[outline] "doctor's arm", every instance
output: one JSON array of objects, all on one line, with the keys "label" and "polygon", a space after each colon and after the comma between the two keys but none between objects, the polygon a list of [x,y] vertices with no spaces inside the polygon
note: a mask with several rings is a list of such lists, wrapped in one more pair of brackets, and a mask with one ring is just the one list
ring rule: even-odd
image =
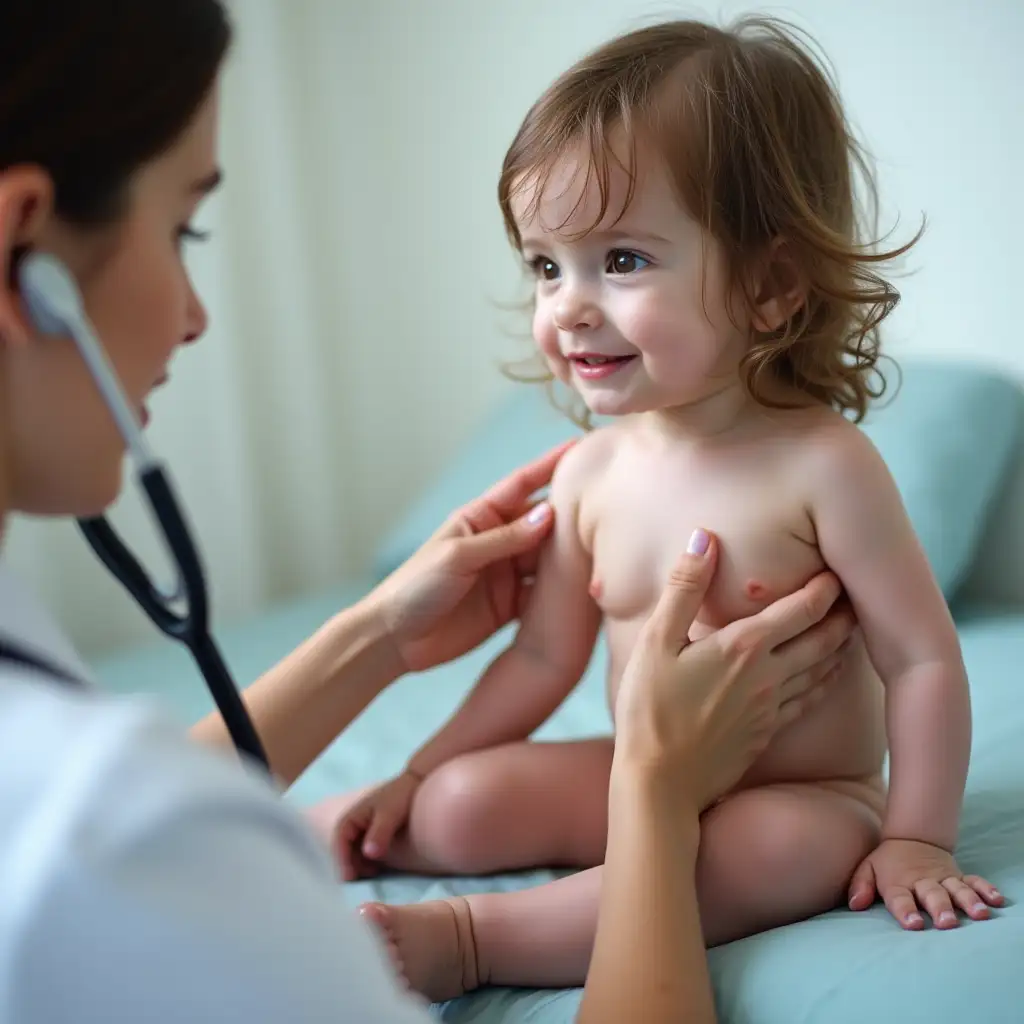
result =
[{"label": "doctor's arm", "polygon": [[[290,786],[345,728],[402,672],[397,656],[388,641],[387,632],[373,608],[363,602],[339,613],[243,692],[244,702],[267,752],[272,772],[285,787]],[[193,739],[233,752],[233,744],[220,715],[215,711],[192,727]]]},{"label": "doctor's arm", "polygon": [[[536,506],[534,494],[548,485],[560,460],[571,445],[562,445],[506,477],[476,500],[456,511],[411,559],[358,604],[340,612],[246,690],[243,697],[268,754],[274,775],[288,787],[393,680],[410,671],[421,671],[465,654],[516,617],[528,591],[526,582],[535,572],[538,549],[552,528],[553,516],[547,505]],[[229,750],[233,747],[221,717],[215,711],[193,727],[192,736],[202,742]]]}]

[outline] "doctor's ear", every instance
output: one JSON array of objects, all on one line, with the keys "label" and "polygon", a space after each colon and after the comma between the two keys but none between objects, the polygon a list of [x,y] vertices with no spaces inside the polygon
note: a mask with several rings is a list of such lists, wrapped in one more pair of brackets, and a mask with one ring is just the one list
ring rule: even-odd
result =
[{"label": "doctor's ear", "polygon": [[17,262],[19,255],[36,242],[53,213],[53,185],[50,176],[41,168],[30,166],[20,166],[0,171],[0,268],[2,275],[0,282],[0,343],[7,345],[25,345],[34,334],[17,286]]}]

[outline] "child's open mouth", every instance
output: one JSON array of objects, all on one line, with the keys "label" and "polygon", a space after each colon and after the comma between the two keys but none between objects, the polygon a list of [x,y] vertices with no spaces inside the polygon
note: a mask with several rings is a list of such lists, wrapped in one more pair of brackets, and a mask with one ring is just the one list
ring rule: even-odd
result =
[{"label": "child's open mouth", "polygon": [[588,354],[570,355],[569,360],[578,376],[587,380],[593,380],[605,378],[617,372],[625,366],[635,360],[636,356],[632,355],[624,356],[608,356]]}]

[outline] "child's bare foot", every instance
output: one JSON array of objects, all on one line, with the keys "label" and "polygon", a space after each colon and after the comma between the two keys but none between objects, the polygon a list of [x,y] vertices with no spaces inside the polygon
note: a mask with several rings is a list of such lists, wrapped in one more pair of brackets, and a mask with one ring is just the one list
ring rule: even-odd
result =
[{"label": "child's bare foot", "polygon": [[463,898],[457,898],[398,906],[377,903],[365,904],[359,910],[382,934],[397,971],[411,989],[433,1002],[442,1002],[455,998],[478,987],[480,983],[469,903]]}]

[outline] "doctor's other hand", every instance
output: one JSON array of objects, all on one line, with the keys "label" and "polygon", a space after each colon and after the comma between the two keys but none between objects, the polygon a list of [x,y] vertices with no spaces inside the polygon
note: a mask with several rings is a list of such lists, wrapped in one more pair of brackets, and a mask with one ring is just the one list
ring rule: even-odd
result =
[{"label": "doctor's other hand", "polygon": [[539,549],[553,526],[553,511],[547,503],[534,501],[536,492],[549,484],[558,462],[574,442],[567,442],[509,475],[478,498],[452,514],[422,548],[377,587],[367,598],[394,644],[405,672],[422,671],[464,655],[521,614],[529,595]]},{"label": "doctor's other hand", "polygon": [[777,732],[818,702],[836,679],[855,620],[848,607],[836,604],[842,589],[832,573],[819,574],[799,590],[753,615],[691,642],[689,634],[714,574],[717,554],[716,538],[697,530],[688,552],[676,567],[652,615],[643,628],[622,677],[615,705],[616,734],[614,778],[625,775],[656,782],[663,779],[677,802],[685,785],[692,810],[699,814],[734,787]]}]

